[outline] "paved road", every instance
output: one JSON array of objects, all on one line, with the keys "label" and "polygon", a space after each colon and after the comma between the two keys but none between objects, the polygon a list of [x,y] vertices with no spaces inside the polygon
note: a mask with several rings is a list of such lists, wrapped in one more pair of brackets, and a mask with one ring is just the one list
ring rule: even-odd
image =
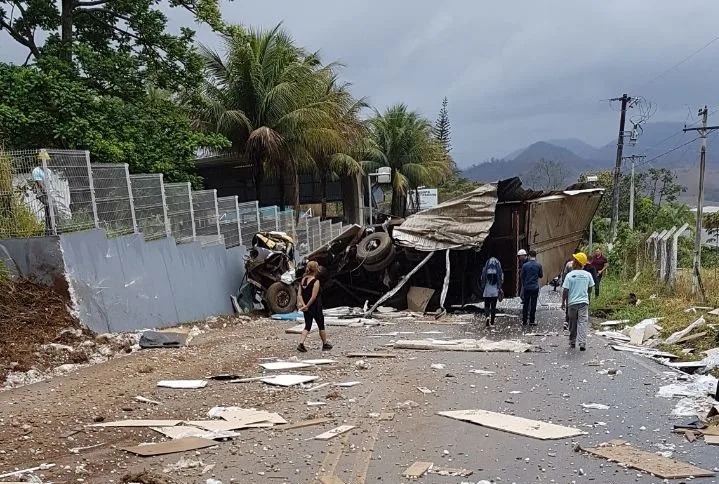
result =
[{"label": "paved road", "polygon": [[[118,483],[125,470],[160,472],[179,461],[180,455],[143,459],[122,452],[115,447],[158,438],[153,432],[120,430],[78,434],[73,444],[39,439],[22,447],[22,409],[43,398],[41,422],[60,421],[85,424],[98,412],[110,418],[201,418],[212,405],[260,406],[278,412],[291,421],[327,416],[336,419],[333,425],[352,424],[357,428],[326,443],[310,439],[331,426],[284,431],[259,429],[243,431],[240,439],[184,457],[203,460],[202,466],[167,473],[177,483],[205,483],[211,476],[226,483],[314,483],[317,475],[336,475],[345,483],[405,483],[401,472],[415,461],[430,461],[440,466],[472,469],[472,477],[425,476],[418,482],[450,484],[488,480],[500,483],[658,483],[662,480],[575,452],[574,445],[591,446],[616,438],[651,452],[674,448],[674,457],[710,469],[717,465],[716,450],[699,441],[691,444],[671,431],[673,401],[654,397],[658,387],[670,380],[663,367],[651,361],[607,348],[603,339],[591,336],[587,353],[568,349],[560,310],[540,307],[538,333],[550,333],[546,336],[525,336],[517,317],[502,317],[494,330],[488,331],[483,324],[451,325],[408,323],[376,328],[330,328],[338,366],[318,371],[325,381],[362,381],[357,387],[307,392],[298,388],[275,390],[258,383],[237,385],[214,382],[206,389],[186,392],[154,389],[154,382],[159,378],[200,376],[213,371],[228,371],[246,364],[246,371],[255,371],[258,357],[293,355],[294,336],[284,334],[284,323],[262,322],[261,326],[229,327],[198,338],[196,350],[143,352],[46,383],[0,394],[0,408],[13,408],[14,416],[0,409],[0,431],[16,450],[0,456],[8,465],[32,464],[17,458],[41,450],[34,462],[51,460],[68,469],[49,473],[54,482]],[[540,346],[544,351],[518,354],[399,351],[396,359],[369,360],[370,369],[356,369],[354,360],[342,356],[349,351],[372,350],[396,338],[390,336],[372,337],[388,331],[414,331],[417,338],[422,331],[443,331],[436,337],[519,338]],[[436,416],[436,411],[478,408],[577,427],[587,432],[585,436],[557,441],[541,441]],[[137,393],[164,401],[164,407],[137,408],[130,415],[123,410]],[[82,405],[53,414],[63,403],[52,400],[62,390],[73,389]],[[105,441],[106,447],[69,456],[61,447],[88,445]],[[379,421],[370,413],[395,412],[394,421]],[[609,404],[610,410],[586,410],[581,403]],[[108,381],[108,375],[120,376],[113,386],[90,386],[96,381]],[[320,356],[317,340],[311,339],[309,357]],[[325,400],[327,406],[308,409],[307,400]],[[558,294],[548,293],[543,302],[557,305]],[[598,371],[616,368],[622,373],[613,378]],[[85,463],[89,474],[76,475],[72,470]],[[496,372],[488,376],[469,373],[470,368]],[[446,365],[441,371],[429,368],[433,362]],[[156,369],[149,374],[143,369],[150,361]],[[427,387],[434,392],[425,396],[417,387]],[[517,315],[510,300],[506,311]],[[694,482],[718,482],[713,477]],[[215,465],[203,474],[206,465]]]}]

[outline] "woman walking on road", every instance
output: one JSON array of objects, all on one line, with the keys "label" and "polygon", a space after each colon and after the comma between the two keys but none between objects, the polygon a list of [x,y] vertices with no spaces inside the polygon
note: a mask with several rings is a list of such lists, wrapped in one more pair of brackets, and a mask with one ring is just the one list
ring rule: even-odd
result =
[{"label": "woman walking on road", "polygon": [[298,290],[298,309],[304,313],[305,327],[301,334],[299,343],[297,349],[300,352],[308,352],[304,343],[311,329],[313,320],[317,323],[322,344],[322,351],[332,350],[332,345],[328,343],[325,329],[321,295],[320,283],[318,279],[319,267],[317,261],[310,261],[307,265],[306,269]]},{"label": "woman walking on road", "polygon": [[487,326],[494,326],[495,322],[496,310],[497,303],[502,294],[503,274],[501,263],[497,258],[492,257],[486,262],[481,275],[481,284],[483,288],[484,307]]}]

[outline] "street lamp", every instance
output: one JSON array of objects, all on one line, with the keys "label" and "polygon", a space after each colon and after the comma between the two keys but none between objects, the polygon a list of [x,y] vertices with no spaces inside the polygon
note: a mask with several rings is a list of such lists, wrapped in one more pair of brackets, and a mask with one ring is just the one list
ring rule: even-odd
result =
[{"label": "street lamp", "polygon": [[369,211],[369,225],[373,225],[373,199],[371,183],[371,177],[376,177],[378,183],[391,183],[391,167],[380,167],[376,172],[367,174],[368,197]]}]

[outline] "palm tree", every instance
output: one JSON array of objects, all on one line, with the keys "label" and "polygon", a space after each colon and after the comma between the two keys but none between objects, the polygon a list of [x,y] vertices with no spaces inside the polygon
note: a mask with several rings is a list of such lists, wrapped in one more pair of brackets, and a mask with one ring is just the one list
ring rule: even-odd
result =
[{"label": "palm tree", "polygon": [[451,172],[451,164],[442,147],[433,137],[431,123],[416,112],[408,110],[405,104],[390,106],[383,114],[376,112],[374,117],[370,120],[370,141],[371,149],[369,155],[370,162],[366,164],[368,169],[375,169],[382,165],[392,168],[392,215],[404,215],[406,210],[406,197],[409,190],[424,185],[433,185],[441,183]]},{"label": "palm tree", "polygon": [[196,127],[225,135],[231,142],[231,149],[234,154],[252,165],[256,196],[260,200],[260,186],[265,176],[273,176],[279,179],[282,210],[285,204],[285,183],[291,180],[293,188],[293,205],[299,210],[298,170],[312,164],[308,151],[321,142],[326,143],[322,129],[332,126],[333,120],[327,101],[318,96],[321,86],[321,80],[328,68],[321,65],[319,56],[295,45],[291,37],[281,29],[281,24],[269,31],[257,30],[245,31],[237,27],[222,36],[225,49],[225,56],[202,46],[200,52],[205,63],[205,78],[199,102],[193,110]]},{"label": "palm tree", "polygon": [[333,126],[328,129],[323,129],[323,134],[317,137],[331,142],[318,144],[313,154],[315,170],[319,178],[321,189],[321,216],[324,220],[327,216],[327,186],[328,182],[344,175],[357,175],[363,173],[362,162],[363,152],[360,148],[362,142],[366,137],[367,132],[365,124],[359,118],[361,111],[369,106],[365,99],[355,99],[349,91],[350,83],[339,83],[335,70],[329,70],[325,72],[324,89],[321,95],[327,102],[326,107],[333,118]]}]

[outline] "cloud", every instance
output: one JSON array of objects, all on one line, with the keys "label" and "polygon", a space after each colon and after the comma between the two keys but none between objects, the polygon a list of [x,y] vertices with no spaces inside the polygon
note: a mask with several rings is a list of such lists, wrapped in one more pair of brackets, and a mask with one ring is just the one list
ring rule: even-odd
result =
[{"label": "cloud", "polygon": [[[682,122],[702,104],[719,104],[719,41],[682,65],[651,82],[647,82],[718,35],[715,26],[719,13],[719,2],[688,0],[681,2],[658,2],[654,0],[579,2],[560,0],[499,2],[414,0],[409,1],[351,0],[341,2],[326,0],[251,2],[237,1],[222,4],[226,19],[249,26],[270,28],[282,21],[299,44],[321,52],[326,61],[338,60],[347,65],[342,76],[353,83],[354,94],[367,97],[379,109],[401,101],[434,120],[444,96],[448,96],[455,158],[462,167],[495,156],[499,156],[542,139],[576,137],[599,146],[615,138],[619,115],[603,100],[623,94],[642,95],[658,106],[654,120]],[[220,48],[217,38],[205,28],[198,28],[198,41]],[[167,12],[174,27],[193,20],[180,10]],[[24,60],[23,50],[11,45],[1,56]]]}]

